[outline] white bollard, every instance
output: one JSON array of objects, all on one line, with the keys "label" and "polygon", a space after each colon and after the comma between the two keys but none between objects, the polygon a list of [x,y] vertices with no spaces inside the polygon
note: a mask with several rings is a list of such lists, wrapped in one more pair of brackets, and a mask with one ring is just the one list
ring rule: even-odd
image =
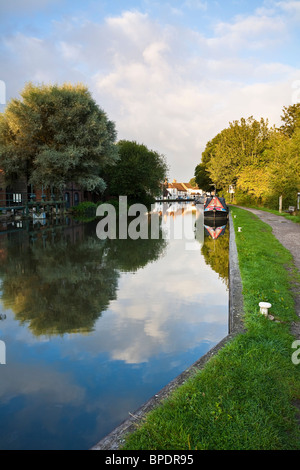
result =
[{"label": "white bollard", "polygon": [[266,302],[260,302],[259,305],[261,314],[266,315],[264,316],[268,316],[268,310],[273,306],[270,303]]}]

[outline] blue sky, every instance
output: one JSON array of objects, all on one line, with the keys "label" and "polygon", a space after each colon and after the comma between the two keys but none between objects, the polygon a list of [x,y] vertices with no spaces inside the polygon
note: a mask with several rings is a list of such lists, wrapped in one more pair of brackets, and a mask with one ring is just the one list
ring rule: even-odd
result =
[{"label": "blue sky", "polygon": [[165,155],[170,167],[169,177],[187,181],[192,177],[207,142],[232,121],[251,116],[269,119],[270,125],[279,124],[282,108],[300,100],[300,71],[299,56],[300,34],[300,1],[290,0],[171,0],[167,1],[137,0],[0,0],[0,56],[1,60],[0,79],[6,88],[6,102],[13,97],[18,97],[26,82],[43,83],[81,82],[87,85],[96,101],[116,124],[119,139],[135,140]]}]

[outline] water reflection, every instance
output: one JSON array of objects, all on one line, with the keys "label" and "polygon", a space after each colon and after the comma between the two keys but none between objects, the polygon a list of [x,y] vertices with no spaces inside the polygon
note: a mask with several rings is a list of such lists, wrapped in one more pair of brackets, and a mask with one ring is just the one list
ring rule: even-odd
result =
[{"label": "water reflection", "polygon": [[[0,440],[0,449],[88,449],[108,433],[160,389],[205,353],[226,335],[228,330],[228,293],[225,283],[219,279],[225,275],[226,232],[215,241],[205,234],[202,213],[185,204],[176,207],[168,205],[162,209],[160,217],[160,235],[158,239],[99,240],[96,235],[96,222],[84,224],[69,220],[60,220],[57,224],[10,226],[8,231],[0,235],[0,270],[1,306],[0,337],[7,345],[7,366],[0,366],[0,420],[3,425]],[[184,237],[171,237],[184,232]]]},{"label": "water reflection", "polygon": [[228,254],[229,244],[229,230],[227,230],[227,219],[219,221],[217,225],[214,222],[210,224],[206,221],[204,227],[205,238],[201,251],[206,261],[216,273],[217,273],[228,288],[229,282],[229,258]]},{"label": "water reflection", "polygon": [[102,312],[107,309],[110,302],[115,299],[120,270],[135,271],[158,258],[165,246],[164,240],[113,240],[101,241],[96,236],[95,223],[79,224],[69,219],[64,225],[34,231],[31,226],[21,232],[9,232],[6,239],[1,239],[2,262],[0,268],[0,276],[2,280],[2,300],[4,307],[12,309],[20,323],[26,323],[34,335],[57,334],[92,331],[96,320],[100,317]]}]

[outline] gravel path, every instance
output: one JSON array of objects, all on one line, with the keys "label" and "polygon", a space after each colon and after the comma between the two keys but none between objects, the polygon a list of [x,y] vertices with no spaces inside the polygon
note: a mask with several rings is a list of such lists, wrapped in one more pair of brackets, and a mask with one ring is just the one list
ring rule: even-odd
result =
[{"label": "gravel path", "polygon": [[[268,224],[272,227],[272,231],[274,235],[284,247],[290,251],[293,257],[294,263],[300,274],[300,224],[297,224],[289,220],[284,217],[267,212],[249,208],[241,207],[241,208],[249,211],[256,215],[264,222]],[[300,318],[300,285],[296,286],[291,287],[295,297],[295,305],[297,314]],[[296,336],[300,338],[300,322],[293,324],[292,333]]]}]

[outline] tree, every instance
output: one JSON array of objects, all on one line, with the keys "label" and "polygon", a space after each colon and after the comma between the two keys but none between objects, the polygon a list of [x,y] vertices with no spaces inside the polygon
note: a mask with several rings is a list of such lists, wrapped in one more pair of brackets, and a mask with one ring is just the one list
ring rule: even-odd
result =
[{"label": "tree", "polygon": [[201,163],[196,166],[195,171],[195,180],[199,188],[206,192],[208,192],[212,190],[213,189],[213,185],[212,180],[211,180],[207,171],[207,166],[203,163]]},{"label": "tree", "polygon": [[208,172],[208,165],[213,155],[215,154],[216,146],[220,138],[220,134],[219,134],[206,144],[206,148],[202,153],[201,163],[196,166],[195,171],[195,180],[198,187],[204,191],[208,192],[212,190],[214,185],[212,181]]},{"label": "tree", "polygon": [[227,189],[230,184],[238,184],[238,178],[246,166],[251,167],[260,166],[264,158],[264,152],[268,146],[269,133],[268,122],[263,119],[257,121],[252,116],[247,119],[241,118],[241,120],[230,123],[229,127],[225,129],[220,133],[218,141],[215,147],[215,151],[210,160],[207,166],[207,170],[213,182],[217,188]]},{"label": "tree", "polygon": [[200,178],[208,174],[217,189],[226,191],[231,184],[236,186],[235,198],[237,203],[262,203],[273,208],[278,207],[278,197],[283,196],[285,205],[295,204],[297,191],[299,191],[300,184],[300,103],[288,107],[284,107],[282,120],[285,124],[278,129],[268,127],[268,120],[261,119],[258,121],[251,117],[230,123],[228,128],[224,129],[213,139],[209,141],[202,155],[202,163],[196,167],[195,175],[199,174],[197,181],[201,186]]},{"label": "tree", "polygon": [[38,86],[28,83],[21,94],[21,99],[13,99],[8,105],[0,120],[0,166],[4,171],[8,181],[12,179],[14,175],[26,175],[29,183],[39,186],[50,187],[61,189],[70,181],[79,184],[83,189],[103,191],[106,187],[102,175],[105,167],[115,163],[118,157],[115,143],[116,137],[115,124],[109,121],[105,113],[95,102],[86,87],[80,84],[75,86],[69,84],[49,86],[44,85]]},{"label": "tree", "polygon": [[107,192],[112,196],[127,196],[129,200],[143,202],[147,202],[161,193],[162,183],[165,180],[167,172],[167,165],[164,157],[155,151],[148,149],[145,145],[137,143],[133,141],[121,140],[117,145],[120,158],[116,166],[107,168],[106,175],[108,186]]},{"label": "tree", "polygon": [[261,166],[248,166],[241,170],[238,180],[238,188],[243,191],[254,197],[258,200],[270,193],[270,176],[269,172],[267,172],[265,167]]},{"label": "tree", "polygon": [[296,201],[297,193],[300,187],[300,127],[293,132],[292,138],[278,132],[273,136],[269,152],[270,154],[270,162],[268,170],[271,188],[272,193],[277,196],[283,196],[286,200],[291,202]]},{"label": "tree", "polygon": [[291,105],[283,108],[283,116],[281,116],[281,120],[285,123],[280,127],[281,132],[288,137],[292,137],[292,136],[295,131],[295,130],[300,128],[300,103],[296,103],[298,104]]},{"label": "tree", "polygon": [[194,188],[198,187],[197,186],[197,184],[195,178],[195,177],[194,177],[190,179],[189,184]]}]

